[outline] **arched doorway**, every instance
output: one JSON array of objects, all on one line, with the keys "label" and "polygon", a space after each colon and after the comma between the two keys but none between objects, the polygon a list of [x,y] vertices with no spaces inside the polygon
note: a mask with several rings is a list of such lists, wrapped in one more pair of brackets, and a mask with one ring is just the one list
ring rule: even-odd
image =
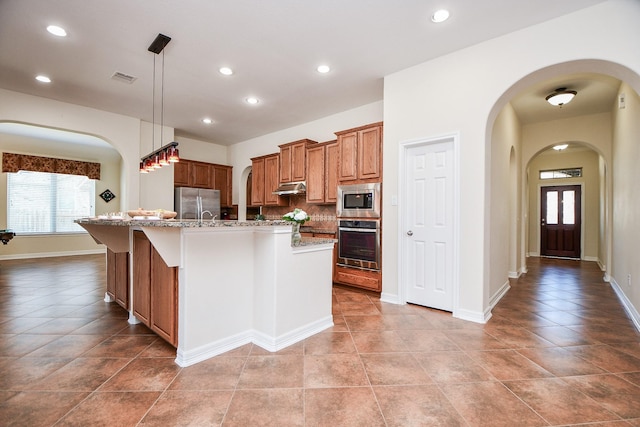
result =
[{"label": "arched doorway", "polygon": [[[96,163],[100,163],[100,179],[90,181],[95,195],[88,198],[93,200],[93,208],[96,215],[111,212],[121,212],[127,209],[123,169],[124,160],[119,152],[105,139],[82,133],[30,124],[10,121],[0,122],[0,150],[4,153],[13,153],[31,156],[46,157]],[[35,233],[25,237],[19,233],[3,252],[2,259],[44,257],[75,254],[103,253],[104,249],[97,246],[91,237],[85,233],[63,232],[54,233]],[[4,194],[0,199],[0,211],[4,212],[0,221],[0,228],[7,228],[7,216],[8,208],[7,191],[8,173],[2,173],[0,177],[0,193]],[[99,197],[108,190],[114,197]],[[58,203],[62,203],[53,198]]]}]

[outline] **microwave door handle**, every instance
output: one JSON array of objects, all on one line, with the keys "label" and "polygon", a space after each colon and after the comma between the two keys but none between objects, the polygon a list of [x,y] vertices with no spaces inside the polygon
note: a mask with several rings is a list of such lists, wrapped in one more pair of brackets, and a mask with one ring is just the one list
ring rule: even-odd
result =
[{"label": "microwave door handle", "polygon": [[376,229],[372,229],[356,228],[341,228],[343,227],[339,228],[339,231],[350,231],[359,232],[372,233],[376,233],[377,231]]}]

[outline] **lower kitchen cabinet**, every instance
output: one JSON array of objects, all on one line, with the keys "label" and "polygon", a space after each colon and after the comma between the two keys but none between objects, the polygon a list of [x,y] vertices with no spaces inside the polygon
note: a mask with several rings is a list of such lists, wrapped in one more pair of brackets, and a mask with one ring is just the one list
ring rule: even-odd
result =
[{"label": "lower kitchen cabinet", "polygon": [[129,307],[129,252],[120,253],[116,253],[108,249],[107,250],[107,294],[121,306],[128,311]]},{"label": "lower kitchen cabinet", "polygon": [[133,313],[138,319],[161,337],[174,346],[177,346],[178,294],[178,267],[168,267],[164,261],[143,232],[139,231],[133,231],[133,296],[132,307]]},{"label": "lower kitchen cabinet", "polygon": [[382,288],[381,274],[380,271],[364,270],[340,266],[336,264],[334,272],[334,282],[377,292],[381,292]]}]

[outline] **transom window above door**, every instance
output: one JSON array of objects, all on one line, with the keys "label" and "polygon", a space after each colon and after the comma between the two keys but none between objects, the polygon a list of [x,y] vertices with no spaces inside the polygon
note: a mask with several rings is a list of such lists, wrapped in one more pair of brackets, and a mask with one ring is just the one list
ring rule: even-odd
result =
[{"label": "transom window above door", "polygon": [[582,167],[578,168],[560,169],[539,171],[539,179],[543,180],[546,179],[554,179],[571,178],[582,177]]}]

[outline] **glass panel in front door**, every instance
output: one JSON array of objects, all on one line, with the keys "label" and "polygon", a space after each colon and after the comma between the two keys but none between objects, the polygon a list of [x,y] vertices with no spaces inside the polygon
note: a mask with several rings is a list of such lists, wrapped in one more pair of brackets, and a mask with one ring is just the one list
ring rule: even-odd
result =
[{"label": "glass panel in front door", "polygon": [[548,191],[546,197],[546,224],[551,225],[558,224],[558,191]]},{"label": "glass panel in front door", "polygon": [[568,191],[563,191],[562,201],[563,213],[563,219],[562,223],[567,225],[571,225],[575,224],[575,190],[570,190]]}]

